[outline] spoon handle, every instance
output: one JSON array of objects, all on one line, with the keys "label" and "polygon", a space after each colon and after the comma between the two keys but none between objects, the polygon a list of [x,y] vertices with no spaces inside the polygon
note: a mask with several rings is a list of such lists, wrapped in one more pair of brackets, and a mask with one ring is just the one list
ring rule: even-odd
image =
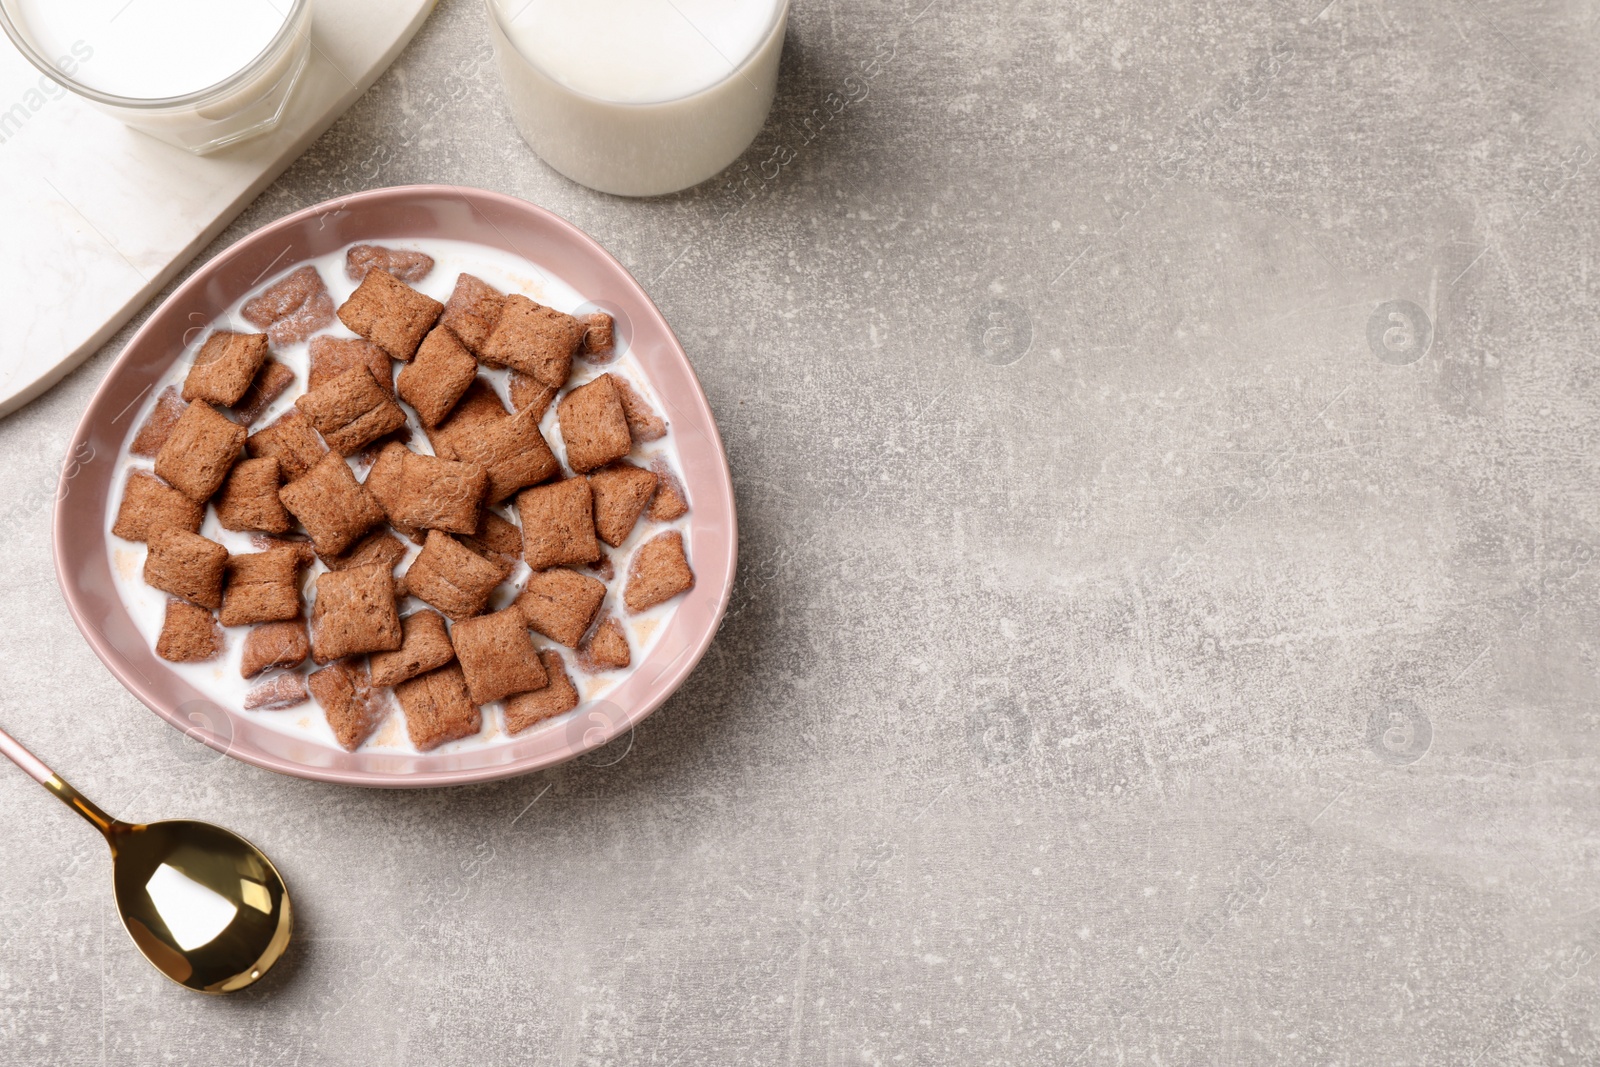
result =
[{"label": "spoon handle", "polygon": [[56,774],[46,765],[6,732],[0,728],[0,752],[66,804],[96,826],[101,832],[109,837],[115,821]]},{"label": "spoon handle", "polygon": [[44,784],[55,775],[52,770],[2,729],[0,729],[0,752],[17,765],[38,783]]}]

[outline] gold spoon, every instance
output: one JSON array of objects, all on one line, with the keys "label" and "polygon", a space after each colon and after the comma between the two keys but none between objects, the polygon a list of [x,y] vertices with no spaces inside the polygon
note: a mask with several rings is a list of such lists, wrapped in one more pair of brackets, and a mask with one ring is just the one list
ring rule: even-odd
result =
[{"label": "gold spoon", "polygon": [[0,752],[99,829],[111,847],[116,903],[123,924],[143,955],[168,978],[190,989],[219,995],[248,987],[262,977],[283,954],[291,935],[291,905],[282,877],[264,854],[240,836],[211,824],[186,819],[131,825],[111,818],[0,729]]}]

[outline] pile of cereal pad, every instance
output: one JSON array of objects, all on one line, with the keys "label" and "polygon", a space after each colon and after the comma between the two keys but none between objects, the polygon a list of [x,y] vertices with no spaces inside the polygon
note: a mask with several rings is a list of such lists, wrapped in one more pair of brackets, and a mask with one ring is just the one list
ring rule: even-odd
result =
[{"label": "pile of cereal pad", "polygon": [[[578,669],[595,673],[626,668],[632,657],[627,633],[614,613],[601,612],[615,571],[602,545],[621,546],[639,522],[670,523],[689,511],[682,483],[660,459],[651,470],[627,461],[637,443],[662,439],[669,427],[622,374],[610,371],[568,390],[574,358],[602,365],[615,357],[613,320],[603,312],[576,318],[461,273],[445,305],[410,287],[433,269],[432,258],[418,252],[358,244],[347,254],[346,271],[359,285],[338,311],[314,266],[301,267],[244,303],[242,315],[259,333],[218,330],[206,337],[182,385],[163,392],[129,450],[155,464],[130,471],[112,533],[148,545],[143,580],[171,596],[155,651],[170,662],[204,661],[222,654],[230,627],[246,627],[240,673],[257,681],[244,700],[246,709],[284,710],[317,698],[339,743],[351,751],[367,740],[399,701],[411,743],[422,752],[482,731],[482,705],[503,700],[505,730],[514,735],[580,702],[560,650],[535,645],[530,630],[572,651]],[[629,613],[647,611],[694,586],[680,531],[667,529],[641,540],[620,590]],[[291,408],[260,430],[250,428],[299,378],[270,349],[309,341],[309,380]],[[199,534],[209,504],[223,529],[250,532],[256,552],[236,553]],[[487,610],[520,558],[533,570],[508,607]],[[539,428],[553,402],[566,461],[565,470]],[[508,368],[509,411],[479,367]],[[433,455],[409,449],[413,424],[426,433]],[[318,335],[337,316],[357,338]],[[422,547],[402,575],[393,569],[410,554],[401,536]],[[399,606],[410,595],[430,606],[402,617]],[[302,576],[315,559],[326,568],[310,584]],[[315,587],[308,624],[301,586]],[[514,503],[521,528],[495,509]]]}]

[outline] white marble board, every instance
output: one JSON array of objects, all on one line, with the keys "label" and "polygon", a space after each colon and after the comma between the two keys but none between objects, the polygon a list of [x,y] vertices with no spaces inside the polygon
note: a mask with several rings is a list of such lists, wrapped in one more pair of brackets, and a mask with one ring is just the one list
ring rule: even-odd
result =
[{"label": "white marble board", "polygon": [[131,130],[56,85],[41,84],[41,74],[0,34],[0,201],[7,209],[0,226],[0,288],[8,307],[0,319],[0,417],[38,396],[98,348],[373,83],[421,26],[436,0],[313,0],[313,52],[281,125],[266,135],[201,158]]}]

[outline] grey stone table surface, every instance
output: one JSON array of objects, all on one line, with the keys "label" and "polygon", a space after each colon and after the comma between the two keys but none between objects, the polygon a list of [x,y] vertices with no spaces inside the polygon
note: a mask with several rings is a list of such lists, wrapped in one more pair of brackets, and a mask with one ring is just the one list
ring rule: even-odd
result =
[{"label": "grey stone table surface", "polygon": [[222,821],[269,848],[296,891],[300,934],[286,963],[250,992],[218,1001],[173,988],[137,957],[111,912],[106,855],[90,831],[18,773],[0,774],[0,1062],[81,1064],[712,1063],[1594,1064],[1600,1061],[1600,565],[1600,241],[1600,8],[1481,0],[1121,5],[879,0],[796,4],[772,119],[733,172],[683,195],[633,202],[578,189],[536,160],[514,131],[489,56],[480,3],[446,0],[390,71],[200,258],[292,209],[371,186],[442,181],[500,189],[554,209],[611,248],[658,302],[694,360],[728,446],[741,518],[741,567],[729,617],[699,670],[637,733],[578,764],[504,783],[436,792],[368,792],[285,779],[194,747],[133,700],[95,659],[65,613],[49,560],[50,496],[70,431],[129,330],[52,392],[0,425],[0,719],[107,809],[139,819],[189,815]]}]

